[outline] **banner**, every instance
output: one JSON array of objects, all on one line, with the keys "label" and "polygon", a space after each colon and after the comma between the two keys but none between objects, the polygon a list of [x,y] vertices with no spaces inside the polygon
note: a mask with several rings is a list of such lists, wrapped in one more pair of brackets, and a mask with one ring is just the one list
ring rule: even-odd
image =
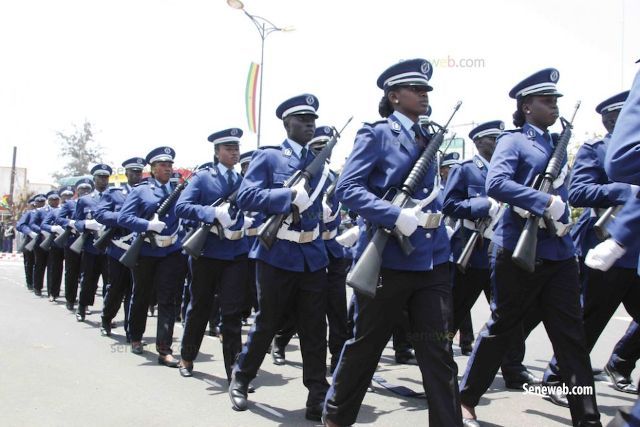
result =
[{"label": "banner", "polygon": [[257,126],[256,113],[256,94],[260,65],[251,62],[248,74],[245,93],[246,105],[246,110],[248,126],[249,131],[256,133]]}]

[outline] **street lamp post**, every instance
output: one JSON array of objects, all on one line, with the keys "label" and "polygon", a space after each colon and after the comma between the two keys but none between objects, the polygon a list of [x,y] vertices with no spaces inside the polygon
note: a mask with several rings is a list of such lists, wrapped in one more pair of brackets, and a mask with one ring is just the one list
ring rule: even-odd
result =
[{"label": "street lamp post", "polygon": [[259,74],[259,81],[260,79],[259,90],[258,117],[257,130],[257,146],[260,147],[261,133],[262,94],[263,88],[264,53],[264,45],[266,37],[271,33],[280,31],[285,32],[295,30],[291,27],[286,27],[284,28],[278,27],[268,20],[259,16],[253,15],[247,12],[244,8],[244,4],[239,0],[227,0],[227,4],[234,9],[242,10],[246,16],[250,19],[257,29],[261,39],[261,54]]}]

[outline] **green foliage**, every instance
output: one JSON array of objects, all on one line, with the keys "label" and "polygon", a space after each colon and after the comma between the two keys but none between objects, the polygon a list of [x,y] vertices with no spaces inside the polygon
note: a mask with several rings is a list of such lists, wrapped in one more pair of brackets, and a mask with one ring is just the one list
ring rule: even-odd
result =
[{"label": "green foliage", "polygon": [[70,133],[59,131],[55,132],[60,146],[60,157],[66,159],[67,163],[64,167],[63,171],[53,174],[54,179],[59,179],[66,176],[78,176],[90,174],[90,165],[101,162],[102,154],[102,149],[95,141],[91,123],[85,120],[81,127],[74,125],[74,130]]}]

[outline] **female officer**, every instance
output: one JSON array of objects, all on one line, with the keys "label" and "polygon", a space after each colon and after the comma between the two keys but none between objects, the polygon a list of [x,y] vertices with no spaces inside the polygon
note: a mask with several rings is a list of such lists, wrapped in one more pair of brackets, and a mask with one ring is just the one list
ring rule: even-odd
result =
[{"label": "female officer", "polygon": [[555,194],[551,195],[535,190],[531,186],[536,176],[543,173],[553,151],[553,142],[547,130],[558,118],[557,98],[562,96],[555,88],[560,74],[554,69],[544,69],[527,78],[513,88],[508,95],[517,100],[517,110],[514,114],[514,124],[521,128],[501,135],[491,160],[486,183],[488,196],[512,206],[504,214],[495,229],[492,241],[495,245],[492,256],[492,312],[489,320],[479,335],[460,387],[463,413],[468,425],[476,425],[474,409],[481,397],[491,384],[514,332],[521,330],[524,315],[531,309],[538,309],[557,356],[563,380],[570,386],[591,386],[591,393],[568,396],[574,425],[600,425],[593,385],[593,376],[585,341],[579,297],[578,274],[571,237],[552,235],[545,230],[540,230],[537,243],[535,272],[530,273],[517,266],[512,260],[512,254],[525,223],[520,213],[526,210],[541,218],[546,211],[554,220],[568,223],[567,189],[563,182],[554,183]]},{"label": "female officer", "polygon": [[[421,224],[425,214],[439,210],[438,201],[432,202],[422,209],[401,209],[383,198],[387,190],[401,185],[421,153],[423,137],[417,124],[418,116],[426,114],[428,104],[429,79],[432,73],[431,63],[423,59],[412,59],[390,66],[378,79],[377,86],[384,90],[381,114],[391,113],[387,120],[365,125],[357,134],[354,147],[337,185],[337,197],[348,208],[360,215],[360,226],[395,228],[410,239],[415,249],[411,256],[404,255],[395,239],[390,239],[383,254],[380,284],[374,299],[355,292],[356,311],[354,337],[345,344],[334,375],[333,384],[327,394],[324,411],[326,425],[350,425],[355,422],[359,409],[383,350],[394,328],[401,320],[405,308],[409,311],[410,330],[428,401],[430,426],[462,426],[456,377],[457,369],[452,357],[452,345],[448,335],[451,319],[451,290],[448,265],[449,245],[443,223],[432,229],[425,229]],[[413,197],[424,200],[431,193],[436,172],[435,164],[429,170],[420,189]],[[356,258],[360,257],[371,235],[367,232],[361,232],[356,249]]]}]

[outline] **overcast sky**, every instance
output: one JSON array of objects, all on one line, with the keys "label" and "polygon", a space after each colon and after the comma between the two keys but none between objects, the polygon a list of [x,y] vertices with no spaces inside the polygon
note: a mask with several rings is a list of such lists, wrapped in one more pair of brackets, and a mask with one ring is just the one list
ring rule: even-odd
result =
[{"label": "overcast sky", "polygon": [[[438,2],[419,0],[368,1],[308,0],[244,0],[247,12],[267,18],[280,27],[293,26],[296,31],[273,33],[266,39],[265,50],[262,145],[280,144],[285,136],[282,124],[275,116],[275,107],[287,97],[308,91],[320,99],[319,124],[341,126],[351,114],[355,117],[334,155],[335,166],[342,164],[351,147],[354,135],[362,121],[378,121],[377,106],[382,93],[375,85],[379,73],[400,59],[423,57],[435,64],[430,97],[434,120],[444,121],[459,98],[464,103],[455,121],[457,131],[467,136],[467,123],[501,119],[510,124],[515,102],[507,97],[511,86],[541,68],[554,67],[560,70],[561,113],[567,117],[578,98],[584,105],[575,122],[576,138],[603,130],[594,108],[601,100],[630,87],[640,56],[640,2],[633,0],[503,0]],[[249,63],[260,59],[260,38],[251,21],[240,11],[229,8],[225,0],[102,0],[24,0],[1,2],[0,17],[0,166],[10,166],[12,145],[18,147],[18,166],[27,167],[30,182],[48,182],[62,164],[54,132],[88,120],[94,124],[98,140],[105,149],[105,160],[118,165],[126,158],[145,154],[154,147],[168,144],[176,149],[178,166],[188,167],[211,160],[213,149],[206,139],[210,133],[230,127],[247,128],[244,93]],[[255,149],[256,136],[245,131],[241,150]],[[450,67],[451,61],[477,65],[470,67]]]}]

